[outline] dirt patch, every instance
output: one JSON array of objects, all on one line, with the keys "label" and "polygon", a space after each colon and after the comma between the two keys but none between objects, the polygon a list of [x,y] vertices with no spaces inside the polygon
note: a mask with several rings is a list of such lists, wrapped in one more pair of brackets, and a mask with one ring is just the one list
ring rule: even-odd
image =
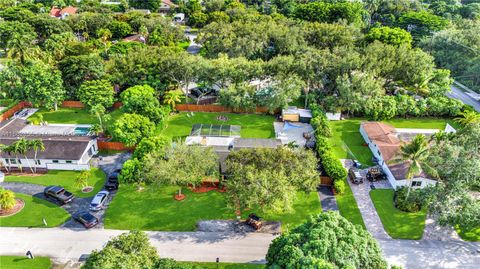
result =
[{"label": "dirt patch", "polygon": [[184,194],[176,194],[174,197],[175,200],[180,201],[184,200],[186,197],[186,195]]},{"label": "dirt patch", "polygon": [[92,186],[88,186],[81,189],[82,193],[88,193],[92,192],[94,188]]},{"label": "dirt patch", "polygon": [[16,202],[15,206],[11,209],[7,210],[0,210],[0,217],[8,217],[16,214],[22,210],[24,208],[25,204],[24,200],[23,200],[19,198],[15,198]]}]

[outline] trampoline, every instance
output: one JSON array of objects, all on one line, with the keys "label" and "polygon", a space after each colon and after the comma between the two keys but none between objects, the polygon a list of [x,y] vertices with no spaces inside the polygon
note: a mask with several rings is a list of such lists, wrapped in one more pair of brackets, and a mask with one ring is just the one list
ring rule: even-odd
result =
[{"label": "trampoline", "polygon": [[228,137],[240,137],[240,133],[241,127],[237,125],[227,125],[207,124],[194,124],[191,131],[190,136],[205,136]]}]

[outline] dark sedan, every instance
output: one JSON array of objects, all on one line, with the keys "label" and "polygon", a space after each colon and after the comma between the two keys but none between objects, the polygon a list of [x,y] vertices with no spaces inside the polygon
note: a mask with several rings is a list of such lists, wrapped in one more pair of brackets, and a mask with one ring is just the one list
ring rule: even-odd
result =
[{"label": "dark sedan", "polygon": [[76,221],[80,222],[86,229],[91,228],[97,225],[99,222],[98,218],[87,212],[77,212],[73,217]]}]

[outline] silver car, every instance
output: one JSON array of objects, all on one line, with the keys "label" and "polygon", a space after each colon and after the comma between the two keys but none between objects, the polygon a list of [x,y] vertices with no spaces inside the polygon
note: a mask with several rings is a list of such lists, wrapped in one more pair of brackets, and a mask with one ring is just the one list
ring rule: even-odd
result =
[{"label": "silver car", "polygon": [[100,191],[100,192],[96,194],[94,198],[92,200],[89,209],[92,211],[98,211],[102,209],[103,209],[104,205],[106,202],[109,195],[109,192],[107,191]]}]

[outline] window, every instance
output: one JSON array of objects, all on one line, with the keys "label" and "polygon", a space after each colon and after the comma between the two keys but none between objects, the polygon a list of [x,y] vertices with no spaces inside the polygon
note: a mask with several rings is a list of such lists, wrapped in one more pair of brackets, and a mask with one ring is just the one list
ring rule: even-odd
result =
[{"label": "window", "polygon": [[39,160],[35,160],[35,165],[41,165],[41,161]]},{"label": "window", "polygon": [[71,160],[67,160],[65,161],[67,164],[71,164],[73,162]]},{"label": "window", "polygon": [[380,157],[381,155],[381,153],[378,149],[377,152]]},{"label": "window", "polygon": [[17,164],[17,160],[15,159],[10,159],[10,163],[13,164]]},{"label": "window", "polygon": [[8,164],[10,163],[10,160],[9,159],[5,159],[5,163]]},{"label": "window", "polygon": [[51,162],[55,163],[59,163],[59,160],[54,160]]},{"label": "window", "polygon": [[423,184],[422,183],[421,181],[412,181],[412,187],[419,187]]}]

